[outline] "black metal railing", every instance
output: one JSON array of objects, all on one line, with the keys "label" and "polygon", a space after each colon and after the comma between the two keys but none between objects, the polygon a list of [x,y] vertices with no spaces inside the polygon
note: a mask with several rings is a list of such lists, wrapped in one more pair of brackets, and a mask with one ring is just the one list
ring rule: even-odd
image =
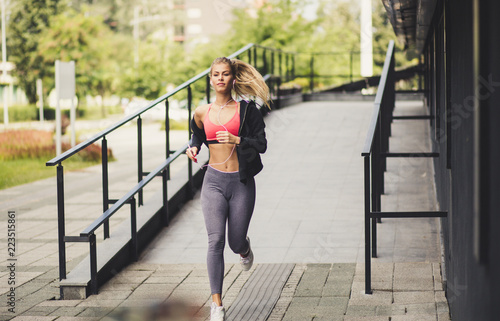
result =
[{"label": "black metal railing", "polygon": [[[291,81],[297,78],[301,78],[308,79],[308,87],[302,89],[312,93],[320,82],[326,80],[326,87],[342,85],[347,85],[356,81],[367,81],[370,77],[367,78],[360,75],[360,64],[358,59],[361,55],[361,51],[352,50],[348,51],[314,52],[293,52],[274,49],[258,45],[254,45],[253,49],[248,51],[248,59],[259,71],[262,75],[270,74],[279,76],[283,83]],[[336,69],[336,72],[328,74],[323,71]],[[374,54],[385,54],[385,52],[373,51]]]},{"label": "black metal railing", "polygon": [[[143,108],[67,151],[47,162],[45,166],[57,166],[57,195],[58,229],[59,263],[59,280],[66,279],[66,242],[88,242],[90,249],[91,293],[97,293],[97,259],[96,232],[99,227],[103,227],[104,239],[109,238],[109,220],[116,212],[126,204],[131,205],[131,231],[132,257],[137,260],[137,240],[136,207],[143,205],[143,188],[157,176],[162,177],[163,196],[162,217],[163,222],[168,225],[169,221],[167,189],[167,183],[170,173],[170,164],[187,150],[188,144],[175,151],[170,150],[169,103],[169,98],[182,90],[187,90],[188,128],[192,112],[193,97],[192,88],[194,83],[204,78],[206,79],[205,90],[206,100],[210,102],[209,68],[185,82],[170,92],[160,97]],[[103,207],[102,214],[96,219],[78,236],[67,236],[65,230],[64,169],[62,163],[100,139],[102,154],[101,164],[102,168],[102,201]],[[132,189],[119,199],[109,199],[109,190],[107,136],[122,126],[134,120],[137,119],[137,149],[138,153],[137,164],[138,183]],[[291,61],[291,65],[286,66],[287,77],[293,77],[293,53],[286,52],[253,44],[249,44],[227,57],[232,58],[237,57],[241,59],[247,53],[249,63],[262,63],[256,68],[264,73],[266,82],[270,88],[272,97],[279,104],[280,91],[279,87],[282,81],[283,73],[281,61],[283,55],[287,57],[287,61]],[[160,103],[165,103],[165,131],[166,143],[165,148],[166,160],[150,173],[143,170],[142,115]],[[188,160],[187,173],[188,186],[192,186],[193,175],[192,162]],[[274,75],[275,67],[275,54],[279,59],[279,74]],[[257,48],[262,52],[259,58]],[[266,57],[271,55],[270,60]],[[186,140],[190,139],[190,135]]]},{"label": "black metal railing", "polygon": [[361,155],[364,159],[364,197],[365,201],[364,212],[365,244],[365,294],[371,294],[371,257],[377,257],[377,223],[383,218],[404,218],[427,217],[446,217],[448,212],[440,211],[389,212],[381,212],[381,196],[384,192],[384,173],[386,169],[386,160],[390,157],[439,157],[439,153],[431,152],[389,152],[389,138],[391,134],[391,124],[393,119],[429,119],[429,117],[415,116],[393,116],[395,105],[395,82],[394,75],[395,71],[394,48],[394,43],[392,40],[388,46],[386,57],[376,96],[372,115],[364,147]]}]

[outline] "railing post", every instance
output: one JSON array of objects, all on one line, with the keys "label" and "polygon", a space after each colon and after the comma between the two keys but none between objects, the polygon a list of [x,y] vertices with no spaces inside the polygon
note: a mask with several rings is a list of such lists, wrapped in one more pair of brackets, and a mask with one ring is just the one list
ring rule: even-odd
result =
[{"label": "railing post", "polygon": [[[380,140],[381,132],[380,128],[381,124],[380,119],[380,109],[379,112],[378,122],[376,125],[374,137],[372,150],[371,171],[371,195],[372,199],[371,206],[372,212],[380,211],[380,203],[379,205],[380,197],[380,165]],[[371,241],[372,249],[372,257],[377,257],[377,243],[376,236],[377,232],[376,219],[372,219],[372,237]]]},{"label": "railing post", "polygon": [[266,54],[266,49],[263,49],[263,73],[264,75],[268,74],[268,68]]},{"label": "railing post", "polygon": [[66,267],[65,244],[65,240],[64,242],[65,234],[65,220],[64,197],[64,186],[63,167],[60,162],[57,167],[57,192],[58,214],[58,236],[59,258],[59,280],[66,279]]},{"label": "railing post", "polygon": [[282,78],[282,53],[280,50],[278,58],[279,70],[279,77]]},{"label": "railing post", "polygon": [[[391,127],[390,118],[390,112],[388,104],[388,100],[386,96],[387,91],[388,91],[387,87],[388,83],[386,81],[386,86],[384,91],[384,95],[381,101],[380,106],[379,122],[380,130],[379,145],[380,143],[380,152],[384,153],[388,152],[389,146],[388,148],[390,125]],[[387,158],[380,158],[380,174],[381,178],[380,185],[380,193],[383,194],[384,192],[384,173],[386,169]]]},{"label": "railing post", "polygon": [[[103,202],[103,214],[109,207],[109,193],[108,170],[108,165],[107,144],[107,140],[105,136],[103,136],[101,146],[102,170],[102,180]],[[109,218],[104,223],[103,229],[104,233],[104,239],[110,238],[109,229]]]},{"label": "railing post", "polygon": [[314,54],[311,54],[310,65],[310,90],[312,94],[314,91]]},{"label": "railing post", "polygon": [[277,109],[280,109],[281,107],[281,101],[280,97],[281,93],[280,90],[281,82],[281,78],[280,76],[277,80],[277,98],[278,104]]},{"label": "railing post", "polygon": [[162,186],[163,206],[163,222],[164,226],[168,226],[169,225],[169,221],[168,200],[168,191],[167,178],[169,170],[168,169],[168,165],[162,172]]},{"label": "railing post", "polygon": [[132,257],[134,261],[138,261],[138,248],[137,231],[137,227],[136,206],[136,202],[135,197],[132,197],[130,201],[131,211],[131,245]]},{"label": "railing post", "polygon": [[[194,196],[193,195],[193,186],[192,175],[193,177],[192,170],[192,162],[190,159],[188,162],[188,177],[189,189],[190,197]],[[192,110],[192,105],[191,107],[192,101],[192,91],[191,86],[187,86],[188,94],[188,120],[192,119],[191,118]],[[190,139],[191,130],[190,121],[188,121],[188,139]]]},{"label": "railing post", "polygon": [[286,81],[287,83],[290,79],[289,60],[289,54],[286,54],[285,62],[286,66]]},{"label": "railing post", "polygon": [[252,62],[252,51],[250,48],[248,51],[248,63],[251,64]]},{"label": "railing post", "polygon": [[371,212],[370,205],[370,156],[364,156],[364,200],[365,204],[364,208],[364,212],[365,246],[365,294],[372,294],[371,287],[371,246],[370,242],[371,238],[370,231],[371,227],[370,226],[370,210]]},{"label": "railing post", "polygon": [[354,82],[353,81],[353,51],[350,51],[350,77],[349,75],[350,83]]},{"label": "railing post", "polygon": [[255,45],[253,48],[253,54],[254,64],[253,64],[256,69],[258,69],[257,66],[257,48]]},{"label": "railing post", "polygon": [[274,54],[275,56],[274,51],[275,50],[271,51],[271,69],[270,74],[274,75],[275,65],[275,63]]},{"label": "railing post", "polygon": [[91,281],[90,279],[91,292],[92,294],[96,294],[98,293],[97,272],[97,254],[96,241],[96,237],[94,233],[93,233],[89,235],[90,258],[90,269]]},{"label": "railing post", "polygon": [[295,55],[292,55],[292,80],[295,79]]},{"label": "railing post", "polygon": [[[138,152],[138,182],[142,181],[143,175],[143,158],[142,137],[142,119],[140,115],[139,115],[137,120]],[[139,206],[143,205],[143,192],[141,189],[139,192]]]},{"label": "railing post", "polygon": [[[170,144],[170,133],[169,114],[169,102],[167,98],[165,101],[166,116],[165,119],[165,124],[166,144],[166,158],[167,158],[171,155]],[[167,175],[167,180],[170,179],[170,173],[169,168],[170,170],[170,165],[167,165],[167,170],[168,168]]]}]

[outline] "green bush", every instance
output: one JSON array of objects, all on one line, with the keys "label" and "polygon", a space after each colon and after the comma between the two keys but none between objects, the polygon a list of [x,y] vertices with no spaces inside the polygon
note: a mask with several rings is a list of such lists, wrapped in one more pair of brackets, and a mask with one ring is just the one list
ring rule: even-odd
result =
[{"label": "green bush", "polygon": [[[8,130],[0,134],[0,161],[24,159],[33,159],[38,158],[47,160],[53,157],[56,149],[53,139],[53,135],[51,132],[36,130]],[[87,147],[75,155],[76,159],[89,162],[95,162],[101,160],[101,147],[95,144],[92,144]],[[62,147],[63,152],[71,148],[69,144],[63,142]],[[108,148],[108,158],[110,161],[114,159],[111,149]]]},{"label": "green bush", "polygon": [[309,78],[298,77],[291,81],[284,83],[281,84],[280,88],[285,89],[297,88],[298,87],[308,89],[310,85],[310,82]]},{"label": "green bush", "polygon": [[[35,121],[39,120],[39,108],[34,105],[14,105],[8,107],[9,115],[9,122]],[[102,117],[101,107],[89,107],[83,106],[76,109],[76,117],[82,119],[101,119]],[[54,108],[44,106],[43,114],[45,120],[55,120],[56,109]],[[122,112],[121,106],[106,106],[106,114],[118,114]],[[3,107],[0,107],[0,123],[4,123],[3,114]],[[70,118],[70,110],[62,110],[62,114]]]},{"label": "green bush", "polygon": [[[14,105],[8,107],[9,118],[9,122],[30,121],[37,120],[39,116],[39,109],[34,105]],[[3,107],[0,110],[0,122],[4,123],[4,112]]]}]

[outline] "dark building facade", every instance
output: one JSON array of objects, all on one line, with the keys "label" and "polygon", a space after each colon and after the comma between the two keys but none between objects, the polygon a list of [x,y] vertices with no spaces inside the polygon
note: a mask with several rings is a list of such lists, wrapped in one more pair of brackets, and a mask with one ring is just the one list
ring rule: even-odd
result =
[{"label": "dark building facade", "polygon": [[453,321],[486,321],[500,320],[500,94],[500,1],[490,0],[383,0],[396,33],[406,44],[409,50],[416,50],[422,57],[425,80],[425,103],[432,118],[430,127],[434,151],[439,153],[439,157],[434,160],[434,167],[437,198],[441,210],[448,211],[448,217],[442,219],[441,224],[444,248],[443,259],[445,275],[445,288]]}]

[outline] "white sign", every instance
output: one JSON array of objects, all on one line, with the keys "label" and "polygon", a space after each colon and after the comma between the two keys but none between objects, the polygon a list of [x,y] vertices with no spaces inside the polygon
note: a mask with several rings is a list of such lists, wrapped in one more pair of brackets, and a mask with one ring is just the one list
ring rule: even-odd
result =
[{"label": "white sign", "polygon": [[56,66],[55,64],[56,70],[56,90],[58,93],[58,99],[73,99],[75,94],[75,65],[74,61],[66,62],[62,62],[56,59]]},{"label": "white sign", "polygon": [[74,146],[76,142],[75,127],[76,114],[74,105],[75,87],[75,65],[74,61],[66,62],[62,62],[56,59],[55,66],[55,70],[56,94],[57,98],[56,113],[56,154],[61,155],[61,116],[60,99],[69,99],[71,102],[70,116],[71,134],[71,145]]}]

